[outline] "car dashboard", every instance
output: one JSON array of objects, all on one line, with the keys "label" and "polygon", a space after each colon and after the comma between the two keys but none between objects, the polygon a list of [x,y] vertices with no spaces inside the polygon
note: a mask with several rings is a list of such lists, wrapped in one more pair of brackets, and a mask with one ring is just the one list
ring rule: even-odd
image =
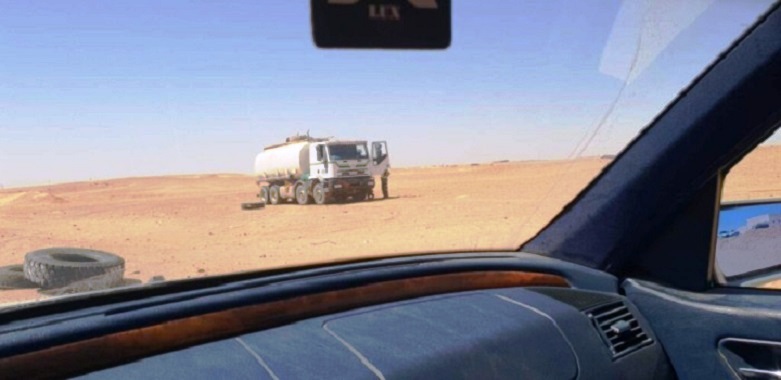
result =
[{"label": "car dashboard", "polygon": [[[255,379],[316,378],[523,378],[569,379],[602,378],[669,378],[672,372],[665,356],[645,321],[624,297],[604,293],[555,288],[539,287],[483,290],[439,295],[361,308],[340,313],[303,320],[292,324],[241,335],[147,358],[120,366],[87,374],[82,378],[251,378]],[[629,326],[627,331],[617,331],[622,326]]]},{"label": "car dashboard", "polygon": [[621,295],[617,279],[609,274],[567,262],[525,253],[414,255],[273,273],[235,275],[203,281],[175,282],[124,293],[113,292],[101,297],[90,295],[0,313],[0,378],[265,378],[274,379],[297,378],[433,378],[658,379],[675,378],[675,372],[649,324],[630,300]]}]

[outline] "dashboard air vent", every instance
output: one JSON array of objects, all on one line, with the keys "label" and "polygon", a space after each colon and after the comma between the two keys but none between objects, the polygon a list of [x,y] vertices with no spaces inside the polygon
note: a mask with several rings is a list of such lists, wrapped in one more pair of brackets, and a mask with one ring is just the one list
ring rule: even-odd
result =
[{"label": "dashboard air vent", "polygon": [[639,349],[644,346],[651,344],[653,340],[645,333],[636,319],[627,307],[623,302],[615,302],[588,310],[586,313],[592,321],[602,338],[610,349],[615,359]]}]

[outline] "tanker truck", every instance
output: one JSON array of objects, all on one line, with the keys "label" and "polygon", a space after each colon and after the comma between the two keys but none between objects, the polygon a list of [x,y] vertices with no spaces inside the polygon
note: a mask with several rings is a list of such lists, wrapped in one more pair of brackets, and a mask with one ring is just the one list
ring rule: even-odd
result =
[{"label": "tanker truck", "polygon": [[268,204],[274,205],[284,202],[295,201],[299,204],[341,202],[351,199],[355,201],[373,199],[374,176],[388,177],[389,173],[389,159],[386,141],[373,142],[370,150],[366,141],[340,140],[329,138],[314,138],[307,135],[290,137],[283,143],[268,146],[255,157],[255,172],[259,189],[258,197]]}]

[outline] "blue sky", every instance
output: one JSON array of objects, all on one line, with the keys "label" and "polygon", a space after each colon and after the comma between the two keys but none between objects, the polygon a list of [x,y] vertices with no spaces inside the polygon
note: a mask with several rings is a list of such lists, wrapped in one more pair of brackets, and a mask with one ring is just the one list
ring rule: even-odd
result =
[{"label": "blue sky", "polygon": [[[698,1],[702,10],[624,90],[616,108],[587,148],[577,149],[603,117],[624,83],[623,79],[599,71],[622,2],[618,1],[455,1],[453,8],[453,43],[447,51],[389,51],[319,50],[312,44],[307,1],[132,1],[0,1],[0,156],[0,184],[10,186],[111,177],[214,172],[251,173],[254,156],[262,147],[309,129],[313,135],[388,141],[393,166],[564,158],[576,154],[615,153],[769,5],[769,1]],[[681,7],[670,0],[657,3],[659,7]],[[609,56],[626,58],[627,51]]]}]

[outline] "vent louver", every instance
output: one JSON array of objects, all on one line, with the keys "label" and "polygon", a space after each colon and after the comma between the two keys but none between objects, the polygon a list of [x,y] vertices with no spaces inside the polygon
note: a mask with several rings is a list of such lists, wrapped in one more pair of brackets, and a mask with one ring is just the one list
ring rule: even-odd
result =
[{"label": "vent louver", "polygon": [[652,343],[652,339],[645,333],[634,316],[623,302],[618,302],[597,307],[586,312],[597,329],[600,335],[611,350],[614,359],[635,351],[642,347]]}]

